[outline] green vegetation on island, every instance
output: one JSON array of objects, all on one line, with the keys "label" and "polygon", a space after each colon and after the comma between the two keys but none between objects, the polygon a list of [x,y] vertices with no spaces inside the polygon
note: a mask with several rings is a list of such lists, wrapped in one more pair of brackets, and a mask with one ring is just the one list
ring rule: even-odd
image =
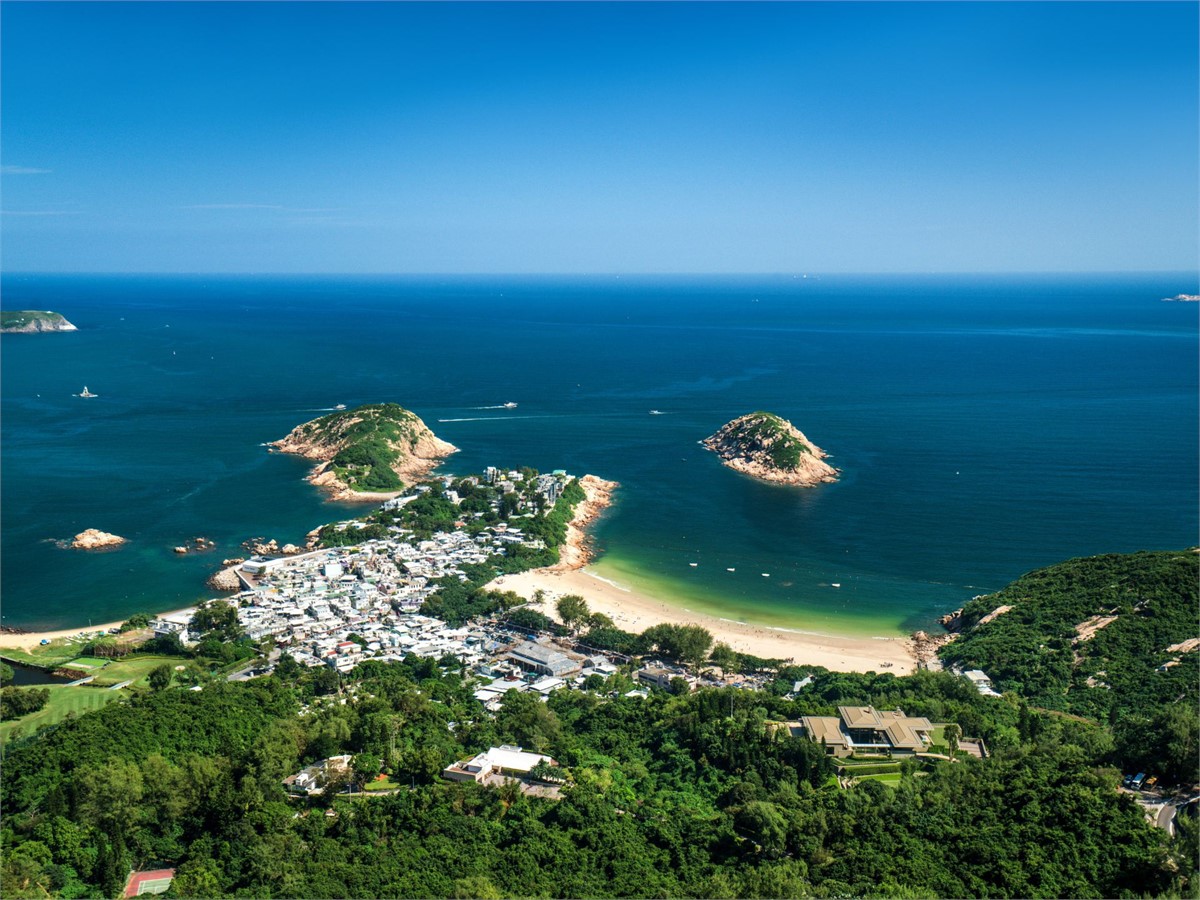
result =
[{"label": "green vegetation on island", "polygon": [[765,480],[807,486],[836,480],[838,471],[823,461],[827,455],[789,422],[774,413],[759,411],[733,419],[701,443],[717,454],[727,466]]},{"label": "green vegetation on island", "polygon": [[394,403],[364,405],[351,410],[337,411],[298,426],[286,437],[271,444],[277,449],[321,461],[311,478],[313,482],[349,493],[366,492],[395,492],[433,468],[439,460],[457,449],[438,439],[417,415]]},{"label": "green vegetation on island", "polygon": [[59,313],[51,311],[25,310],[0,310],[0,333],[33,333],[77,330],[75,326]]}]

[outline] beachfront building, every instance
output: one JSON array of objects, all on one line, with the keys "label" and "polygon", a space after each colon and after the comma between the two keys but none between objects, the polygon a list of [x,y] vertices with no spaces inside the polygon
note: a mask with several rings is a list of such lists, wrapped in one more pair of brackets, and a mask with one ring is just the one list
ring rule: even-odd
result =
[{"label": "beachfront building", "polygon": [[507,657],[516,663],[523,669],[545,675],[559,677],[581,671],[582,666],[579,661],[556,649],[527,641],[510,651]]},{"label": "beachfront building", "polygon": [[502,744],[500,747],[492,747],[470,759],[454,763],[443,770],[443,778],[454,781],[474,781],[481,784],[497,778],[513,777],[518,778],[524,777],[542,761],[551,766],[559,765],[554,759],[546,755],[526,752],[520,747]]},{"label": "beachfront building", "polygon": [[931,743],[930,735],[934,727],[927,718],[906,716],[902,710],[880,711],[870,706],[844,706],[838,708],[839,717],[805,716],[799,722],[787,723],[791,734],[801,735],[825,746],[828,754],[840,757],[850,756],[855,753],[905,755],[926,751]]}]

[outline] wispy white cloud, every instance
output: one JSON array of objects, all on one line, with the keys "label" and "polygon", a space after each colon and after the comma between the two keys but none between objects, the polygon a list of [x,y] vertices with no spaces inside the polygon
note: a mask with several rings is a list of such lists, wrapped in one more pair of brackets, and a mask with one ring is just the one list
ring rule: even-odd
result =
[{"label": "wispy white cloud", "polygon": [[183,209],[206,210],[283,210],[284,206],[269,204],[239,203],[215,203],[213,204],[200,204],[184,206]]},{"label": "wispy white cloud", "polygon": [[4,165],[0,167],[0,175],[32,175],[49,174],[52,170],[41,168],[12,165]]},{"label": "wispy white cloud", "polygon": [[0,210],[0,215],[7,216],[30,217],[67,216],[80,215],[81,211],[61,210]]}]

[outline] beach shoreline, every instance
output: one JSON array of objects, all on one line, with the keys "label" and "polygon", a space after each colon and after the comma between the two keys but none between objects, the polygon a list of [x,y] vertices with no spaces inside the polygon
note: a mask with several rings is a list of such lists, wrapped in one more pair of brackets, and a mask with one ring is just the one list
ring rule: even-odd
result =
[{"label": "beach shoreline", "polygon": [[654,625],[667,623],[700,625],[711,633],[715,642],[724,642],[735,650],[764,658],[821,666],[834,671],[859,672],[875,671],[909,675],[917,669],[917,654],[912,639],[892,636],[860,637],[823,634],[727,619],[669,603],[600,576],[585,567],[594,558],[587,529],[612,502],[612,494],[618,485],[588,474],[579,480],[586,496],[568,526],[568,536],[556,565],[498,577],[486,585],[485,589],[511,591],[528,600],[531,606],[558,622],[555,601],[566,593],[583,597],[592,613],[606,614],[619,629],[638,633]]},{"label": "beach shoreline", "polygon": [[[716,642],[726,643],[735,650],[768,659],[781,659],[796,663],[821,666],[832,671],[857,672],[889,672],[899,675],[911,674],[917,669],[911,639],[899,637],[851,637],[785,629],[775,626],[736,621],[694,611],[650,597],[604,578],[582,567],[569,569],[557,566],[498,577],[487,585],[489,589],[511,591],[529,600],[531,606],[557,621],[555,602],[565,594],[583,596],[591,612],[609,616],[617,627],[630,632],[640,632],[651,626],[665,623],[698,625],[708,630]],[[544,592],[540,603],[535,600],[538,591]]]}]

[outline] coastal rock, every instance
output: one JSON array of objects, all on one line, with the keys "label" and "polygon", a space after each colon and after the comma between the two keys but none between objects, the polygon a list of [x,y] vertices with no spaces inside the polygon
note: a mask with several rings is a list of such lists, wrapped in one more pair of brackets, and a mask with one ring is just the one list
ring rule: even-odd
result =
[{"label": "coastal rock", "polygon": [[241,589],[242,585],[233,568],[226,568],[210,576],[207,581],[208,586],[216,590],[223,591],[237,591]]},{"label": "coastal rock", "polygon": [[700,443],[720,457],[724,465],[765,481],[798,486],[813,486],[820,483],[837,481],[838,470],[824,462],[828,455],[788,421],[772,413],[759,411],[732,420]]},{"label": "coastal rock", "polygon": [[578,480],[586,497],[576,507],[573,517],[568,524],[566,542],[560,547],[559,560],[549,571],[561,572],[579,569],[591,561],[595,554],[592,540],[587,531],[588,526],[612,503],[613,492],[620,486],[618,482],[605,480],[588,473]]},{"label": "coastal rock", "polygon": [[60,314],[52,311],[20,310],[18,311],[5,311],[0,314],[0,332],[7,333],[36,333],[74,331],[78,328]]},{"label": "coastal rock", "polygon": [[222,561],[222,565],[225,567],[235,566],[245,562],[244,558],[234,557],[236,558],[227,558]]},{"label": "coastal rock", "polygon": [[280,551],[279,545],[275,539],[266,540],[265,538],[257,537],[244,542],[242,546],[246,549],[249,554],[255,556],[269,556],[278,555]]},{"label": "coastal rock", "polygon": [[293,544],[290,543],[283,545],[280,552],[285,556],[297,554],[301,552],[301,548]]},{"label": "coastal rock", "polygon": [[963,609],[961,608],[940,617],[939,622],[948,633],[955,633],[960,632],[963,624],[962,617]]},{"label": "coastal rock", "polygon": [[177,546],[173,548],[173,552],[177,554],[184,554],[188,553],[188,547],[184,546]]},{"label": "coastal rock", "polygon": [[948,634],[936,636],[931,636],[923,631],[916,631],[911,635],[909,645],[910,653],[916,664],[916,668],[934,671],[941,671],[942,667],[938,654],[939,649],[957,638],[958,634]]},{"label": "coastal rock", "polygon": [[127,542],[127,539],[114,534],[103,532],[97,529],[87,529],[75,536],[71,543],[71,547],[75,549],[88,550],[102,549],[120,546]]},{"label": "coastal rock", "polygon": [[307,477],[310,482],[329,491],[334,500],[373,500],[394,497],[407,485],[423,478],[445,457],[457,451],[456,447],[436,437],[418,416],[394,403],[367,405],[326,415],[298,426],[284,438],[268,445],[271,449],[303,456],[319,463]]}]

